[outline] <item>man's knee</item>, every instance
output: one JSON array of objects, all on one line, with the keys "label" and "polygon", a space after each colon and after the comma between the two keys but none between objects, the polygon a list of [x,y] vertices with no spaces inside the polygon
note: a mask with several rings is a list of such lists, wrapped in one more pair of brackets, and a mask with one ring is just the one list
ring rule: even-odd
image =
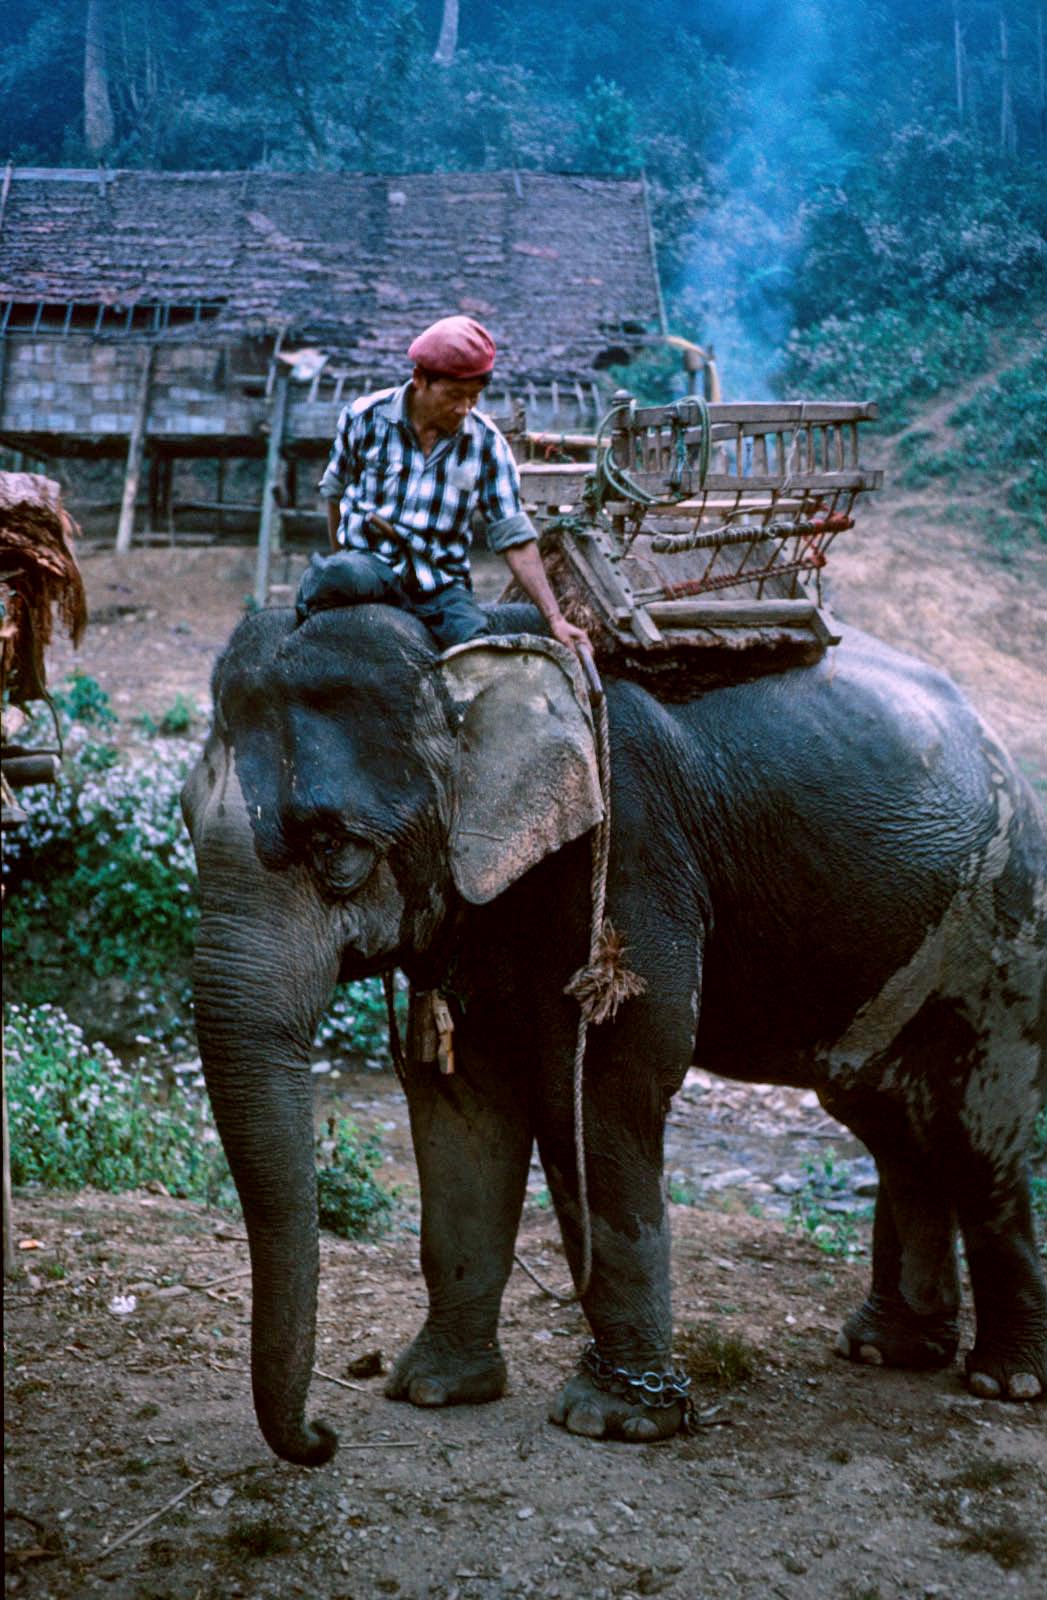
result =
[{"label": "man's knee", "polygon": [[314,554],[300,582],[296,602],[296,613],[300,623],[313,611],[370,602],[402,605],[403,599],[398,579],[388,564],[372,554],[358,551],[341,551],[325,556]]},{"label": "man's knee", "polygon": [[491,631],[489,619],[466,588],[456,586],[418,609],[418,613],[442,650],[486,636]]}]

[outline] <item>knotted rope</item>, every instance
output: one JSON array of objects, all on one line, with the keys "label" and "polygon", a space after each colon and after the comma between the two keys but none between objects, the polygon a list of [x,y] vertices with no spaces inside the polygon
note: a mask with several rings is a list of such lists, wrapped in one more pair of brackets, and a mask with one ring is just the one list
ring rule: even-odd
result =
[{"label": "knotted rope", "polygon": [[609,725],[606,698],[592,656],[585,649],[579,653],[587,680],[594,719],[595,742],[604,814],[592,833],[590,948],[588,965],[576,972],[564,990],[578,1000],[580,1009],[573,1066],[573,1106],[575,1155],[582,1240],[582,1261],[574,1296],[580,1300],[589,1287],[592,1269],[592,1228],[588,1194],[584,1128],[584,1065],[589,1025],[612,1019],[623,1001],[646,990],[645,981],[625,967],[623,942],[606,916],[606,906],[611,830],[611,779]]}]

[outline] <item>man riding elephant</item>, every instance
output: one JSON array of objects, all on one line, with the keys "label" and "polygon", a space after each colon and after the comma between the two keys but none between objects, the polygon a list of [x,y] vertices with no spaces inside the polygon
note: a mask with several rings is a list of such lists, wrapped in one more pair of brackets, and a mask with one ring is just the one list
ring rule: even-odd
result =
[{"label": "man riding elephant", "polygon": [[329,539],[335,556],[313,558],[299,591],[298,614],[361,601],[381,601],[414,612],[443,649],[488,634],[489,620],[473,598],[469,562],[474,516],[483,518],[488,546],[504,557],[515,579],[540,611],[553,637],[574,648],[586,635],[563,617],[539,555],[534,526],[521,505],[519,475],[510,447],[494,423],[475,407],[493,372],[496,346],[486,328],[466,315],[442,317],[414,340],[407,351],[415,369],[407,383],[360,398],[341,412],[330,458],[318,488],[326,501]]}]

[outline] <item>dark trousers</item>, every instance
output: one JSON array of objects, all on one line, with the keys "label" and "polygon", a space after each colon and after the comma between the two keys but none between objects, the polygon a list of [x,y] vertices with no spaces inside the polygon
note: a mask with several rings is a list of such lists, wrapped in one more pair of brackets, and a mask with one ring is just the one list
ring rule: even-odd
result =
[{"label": "dark trousers", "polygon": [[455,581],[434,595],[409,590],[381,558],[365,552],[345,551],[326,556],[313,555],[299,586],[295,607],[300,622],[313,611],[362,603],[387,603],[415,614],[430,631],[441,650],[489,634],[489,620],[477,603],[467,583]]}]

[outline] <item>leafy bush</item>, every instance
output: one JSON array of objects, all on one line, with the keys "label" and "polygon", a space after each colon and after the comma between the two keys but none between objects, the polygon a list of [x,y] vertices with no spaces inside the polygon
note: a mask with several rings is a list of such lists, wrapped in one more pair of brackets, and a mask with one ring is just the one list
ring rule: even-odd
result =
[{"label": "leafy bush", "polygon": [[330,1118],[328,1125],[328,1138],[318,1145],[318,1154],[324,1162],[317,1171],[318,1208],[320,1225],[345,1238],[357,1238],[378,1232],[388,1223],[395,1197],[371,1175],[381,1160],[379,1139],[374,1133],[363,1141],[354,1123],[348,1118]]},{"label": "leafy bush", "polygon": [[1044,442],[1047,437],[1047,354],[1039,352],[1030,360],[1005,371],[950,416],[949,424],[959,432],[965,463],[975,471],[1014,474],[1007,496],[1011,510],[1029,512],[1038,525],[1042,536],[1047,538],[1047,460],[1044,453]]},{"label": "leafy bush", "polygon": [[[87,1044],[81,1029],[56,1007],[45,1005],[32,1010],[13,1003],[5,1013],[5,1039],[12,1178],[16,1184],[36,1183],[59,1189],[97,1188],[117,1192],[159,1181],[172,1195],[235,1208],[235,1188],[205,1096],[191,1087],[167,1087],[160,1072],[142,1059],[128,1068],[102,1043]],[[317,1140],[318,1193],[321,1224],[348,1239],[376,1233],[388,1223],[395,1197],[372,1176],[382,1157],[377,1134],[362,1139],[353,1122],[331,1118],[327,1136]]]},{"label": "leafy bush", "polygon": [[87,726],[96,726],[102,728],[114,726],[118,719],[112,707],[109,695],[93,677],[75,669],[66,679],[64,687],[56,691],[52,696],[56,709],[69,719]]},{"label": "leafy bush", "polygon": [[785,395],[792,397],[874,398],[880,405],[882,425],[889,430],[902,427],[912,418],[914,403],[933,396],[981,372],[989,359],[991,327],[986,319],[945,307],[933,305],[909,310],[891,308],[873,312],[829,317],[805,332],[794,331],[787,340],[777,383]]},{"label": "leafy bush", "polygon": [[1042,225],[1043,185],[1026,173],[1001,167],[991,147],[952,125],[921,122],[895,128],[877,160],[860,163],[835,186],[826,186],[807,209],[800,271],[793,292],[794,315],[802,328],[820,322],[827,305],[857,314],[871,314],[885,307],[913,309],[929,302],[958,313],[1016,306],[1042,287],[1047,251]]},{"label": "leafy bush", "polygon": [[[189,965],[198,922],[195,861],[178,799],[196,747],[173,739],[123,752],[92,735],[117,723],[104,690],[89,676],[73,673],[58,692],[66,751],[63,779],[57,790],[40,786],[19,792],[27,821],[4,835],[4,872],[7,889],[3,931],[5,982],[8,995],[26,1004],[56,1003],[85,1016],[85,987],[101,999],[108,1015],[96,1030],[110,1039],[129,1038],[188,1046],[190,1029]],[[388,1066],[386,1006],[379,979],[340,984],[317,1033],[317,1044],[328,1051],[363,1057],[373,1066]],[[406,996],[400,990],[396,1003],[402,1027]],[[168,716],[192,706],[179,697]]]},{"label": "leafy bush", "polygon": [[57,1008],[47,1004],[32,1010],[13,1003],[5,1014],[5,1040],[12,1177],[16,1184],[35,1182],[51,1187],[76,1189],[86,1185],[117,1192],[158,1180],[174,1195],[227,1204],[235,1202],[230,1175],[205,1102],[175,1089],[166,1092],[160,1076],[142,1063],[128,1069],[103,1043],[86,1044],[82,1030]]},{"label": "leafy bush", "polygon": [[3,933],[7,992],[28,1003],[61,1002],[78,1009],[85,985],[100,986],[113,1008],[111,1037],[139,1034],[184,1041],[188,1022],[188,968],[197,922],[194,866],[190,842],[181,820],[178,799],[191,756],[188,746],[141,750],[122,756],[110,746],[91,740],[80,723],[68,729],[63,780],[57,789],[31,788],[21,793],[27,821],[4,837],[4,864],[7,893]]}]

